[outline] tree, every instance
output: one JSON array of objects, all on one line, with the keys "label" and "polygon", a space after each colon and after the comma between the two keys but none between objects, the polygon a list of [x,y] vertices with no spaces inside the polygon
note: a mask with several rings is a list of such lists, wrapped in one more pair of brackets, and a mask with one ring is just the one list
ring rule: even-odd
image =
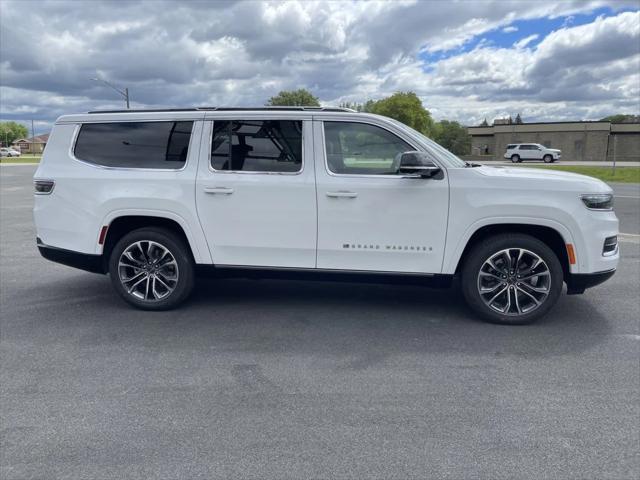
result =
[{"label": "tree", "polygon": [[515,124],[521,124],[523,123],[521,117],[520,113],[518,113],[515,119]]},{"label": "tree", "polygon": [[267,101],[266,106],[314,106],[319,107],[320,105],[318,98],[305,89],[299,89],[294,91],[288,91],[284,90],[279,92],[277,95],[272,97]]},{"label": "tree", "polygon": [[363,111],[386,116],[392,118],[401,122],[428,136],[432,137],[434,133],[434,123],[428,110],[424,108],[421,101],[414,92],[397,92],[389,97],[376,101],[369,101],[364,104]]},{"label": "tree", "polygon": [[455,121],[441,120],[436,126],[434,140],[442,146],[457,155],[465,155],[470,153],[471,145],[471,137],[468,133],[466,127]]},{"label": "tree", "polygon": [[10,145],[16,140],[22,138],[26,138],[28,135],[28,131],[26,127],[13,121],[8,121],[4,122],[0,122],[0,140],[3,144]]},{"label": "tree", "polygon": [[618,114],[614,115],[611,115],[603,118],[599,121],[608,121],[612,123],[635,123],[640,122],[640,116],[628,114]]}]

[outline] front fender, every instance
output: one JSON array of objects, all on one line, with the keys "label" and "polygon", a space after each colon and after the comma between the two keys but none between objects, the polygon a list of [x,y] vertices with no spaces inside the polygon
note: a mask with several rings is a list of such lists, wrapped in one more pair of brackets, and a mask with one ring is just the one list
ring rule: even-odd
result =
[{"label": "front fender", "polygon": [[[578,252],[581,250],[580,240],[576,239],[568,228],[560,223],[554,220],[543,218],[520,216],[507,216],[503,217],[488,217],[478,220],[469,226],[458,238],[457,242],[449,242],[445,252],[442,271],[443,274],[454,274],[464,251],[469,241],[474,234],[482,228],[493,225],[516,224],[526,226],[536,225],[551,228],[558,232],[563,239],[565,244],[572,243]],[[572,273],[580,273],[580,261],[575,265],[571,265],[570,269]],[[579,254],[578,259],[583,258]]]}]

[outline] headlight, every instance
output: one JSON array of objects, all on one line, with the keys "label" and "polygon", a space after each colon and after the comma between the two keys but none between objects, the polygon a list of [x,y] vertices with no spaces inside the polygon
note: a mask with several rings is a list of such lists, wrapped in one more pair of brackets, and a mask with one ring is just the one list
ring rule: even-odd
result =
[{"label": "headlight", "polygon": [[594,210],[602,210],[609,211],[613,209],[613,205],[614,203],[612,194],[586,194],[581,196],[582,201],[587,208]]}]

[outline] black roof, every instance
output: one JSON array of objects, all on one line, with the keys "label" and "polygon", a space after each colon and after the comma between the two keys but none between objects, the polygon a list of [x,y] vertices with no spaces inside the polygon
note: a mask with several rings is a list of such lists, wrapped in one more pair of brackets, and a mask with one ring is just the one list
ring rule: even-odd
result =
[{"label": "black roof", "polygon": [[351,109],[338,107],[322,107],[300,106],[278,106],[272,107],[264,106],[262,107],[202,107],[180,108],[152,109],[136,109],[114,110],[103,110],[89,111],[88,114],[105,113],[127,113],[150,112],[180,112],[203,111],[312,111],[335,112],[349,112],[354,113],[355,111]]}]

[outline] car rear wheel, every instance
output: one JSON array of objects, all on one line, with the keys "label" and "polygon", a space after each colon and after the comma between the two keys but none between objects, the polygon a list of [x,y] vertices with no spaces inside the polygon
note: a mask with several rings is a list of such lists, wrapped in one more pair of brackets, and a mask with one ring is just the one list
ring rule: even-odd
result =
[{"label": "car rear wheel", "polygon": [[511,161],[514,163],[519,163],[521,160],[519,155],[515,154],[511,156]]},{"label": "car rear wheel", "polygon": [[562,267],[555,253],[545,243],[531,236],[522,234],[509,234],[491,237],[476,245],[468,255],[462,270],[462,288],[465,299],[470,307],[484,319],[490,322],[502,324],[525,324],[530,323],[547,313],[557,301],[562,291],[563,277]]},{"label": "car rear wheel", "polygon": [[112,283],[117,293],[128,303],[138,308],[146,310],[167,310],[175,307],[184,301],[192,291],[194,283],[194,264],[187,245],[178,235],[166,229],[149,227],[132,231],[119,240],[111,252],[109,263],[109,272]]},{"label": "car rear wheel", "polygon": [[544,156],[543,159],[545,163],[552,163],[553,161],[553,159],[552,155],[548,155],[548,154]]}]

